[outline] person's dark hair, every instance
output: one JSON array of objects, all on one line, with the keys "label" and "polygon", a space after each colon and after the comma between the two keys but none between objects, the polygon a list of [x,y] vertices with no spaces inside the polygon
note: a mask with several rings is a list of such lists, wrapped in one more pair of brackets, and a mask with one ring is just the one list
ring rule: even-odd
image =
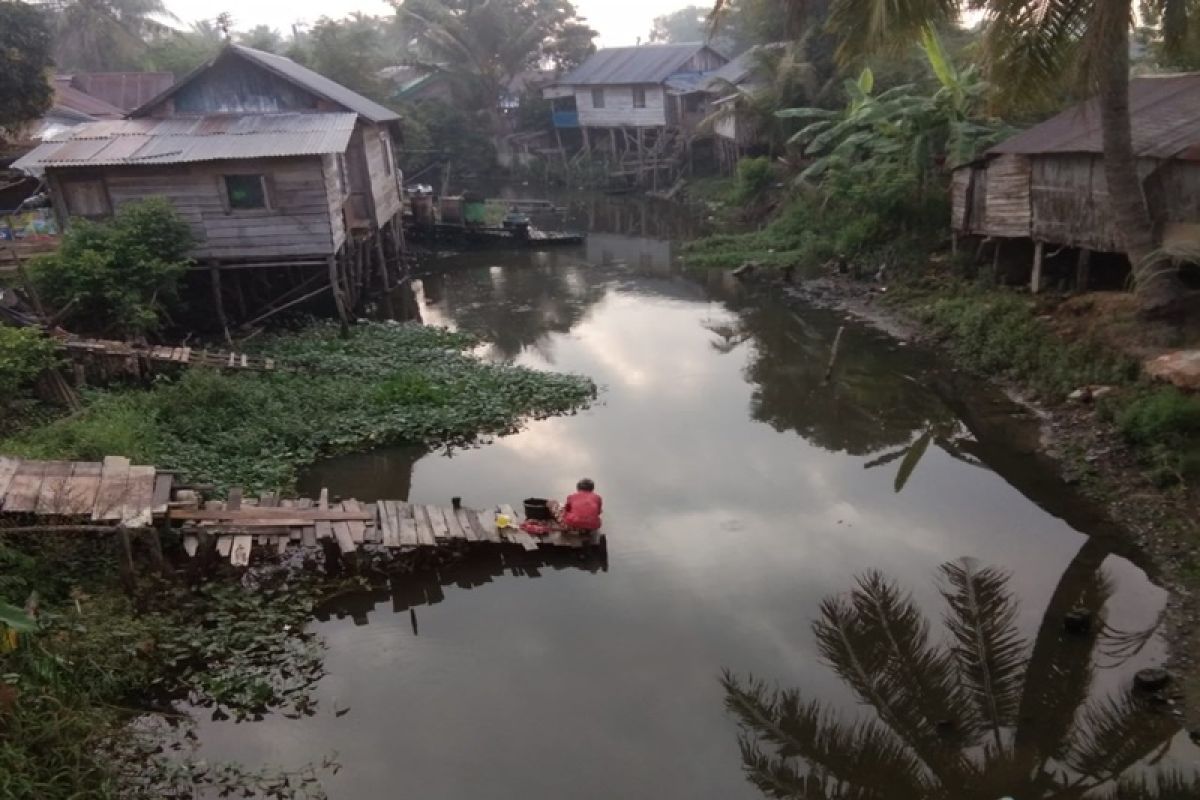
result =
[{"label": "person's dark hair", "polygon": [[577,484],[577,490],[582,491],[594,491],[595,485],[593,481],[589,478],[582,478]]}]

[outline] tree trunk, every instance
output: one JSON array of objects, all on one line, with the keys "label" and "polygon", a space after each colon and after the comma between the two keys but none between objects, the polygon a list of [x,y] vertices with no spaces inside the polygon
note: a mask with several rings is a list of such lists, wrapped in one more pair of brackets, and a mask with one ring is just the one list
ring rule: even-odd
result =
[{"label": "tree trunk", "polygon": [[1142,311],[1151,314],[1166,311],[1182,297],[1185,289],[1173,265],[1155,255],[1156,247],[1153,224],[1144,197],[1133,146],[1129,98],[1129,32],[1126,24],[1114,24],[1106,36],[1105,56],[1099,77],[1099,99],[1105,171],[1113,223],[1131,264],[1137,298]]}]

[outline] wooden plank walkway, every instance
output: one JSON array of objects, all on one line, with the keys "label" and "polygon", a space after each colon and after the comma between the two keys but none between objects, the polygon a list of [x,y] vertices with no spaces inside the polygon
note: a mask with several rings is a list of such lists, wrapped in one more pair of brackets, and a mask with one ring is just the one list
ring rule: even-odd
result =
[{"label": "wooden plank walkway", "polygon": [[[185,537],[201,530],[216,538],[217,553],[237,564],[247,564],[251,548],[258,545],[279,553],[291,546],[314,546],[325,540],[335,542],[340,552],[347,555],[366,545],[397,551],[450,545],[511,544],[532,552],[544,548],[580,549],[600,544],[604,539],[599,533],[588,536],[558,532],[536,537],[520,530],[521,516],[511,505],[501,505],[490,511],[442,507],[389,499],[367,504],[351,499],[332,503],[325,488],[317,500],[280,501],[268,494],[255,501],[243,499],[241,489],[232,489],[227,503],[173,504],[168,513],[169,522],[182,527]],[[501,529],[496,525],[499,514],[508,517],[509,526]]]},{"label": "wooden plank walkway", "polygon": [[171,473],[160,473],[152,466],[131,465],[128,459],[114,456],[105,458],[102,463],[25,460],[0,456],[0,515],[20,514],[53,519],[62,524],[105,524],[132,529],[146,528],[165,515],[173,481]]},{"label": "wooden plank walkway", "polygon": [[[80,528],[88,532],[147,529],[160,523],[180,535],[185,552],[192,557],[208,546],[235,565],[248,566],[255,546],[282,553],[290,547],[315,547],[329,540],[345,555],[366,547],[403,550],[449,546],[515,545],[528,552],[548,548],[580,549],[604,544],[603,534],[584,535],[555,532],[537,537],[520,530],[521,514],[507,503],[486,511],[389,500],[365,503],[350,498],[331,503],[327,488],[314,500],[306,498],[282,500],[272,492],[251,499],[239,488],[231,489],[226,500],[202,500],[194,490],[175,490],[173,473],[133,464],[125,457],[109,456],[101,462],[36,461],[0,456],[0,518],[16,519],[16,527],[28,527],[27,515],[37,518],[36,525]],[[501,514],[509,521],[504,529],[496,525]]]},{"label": "wooden plank walkway", "polygon": [[124,341],[84,338],[60,330],[53,333],[60,346],[71,355],[104,357],[116,360],[141,358],[160,365],[168,364],[219,369],[270,371],[276,368],[274,359],[227,351],[150,345],[144,346]]}]

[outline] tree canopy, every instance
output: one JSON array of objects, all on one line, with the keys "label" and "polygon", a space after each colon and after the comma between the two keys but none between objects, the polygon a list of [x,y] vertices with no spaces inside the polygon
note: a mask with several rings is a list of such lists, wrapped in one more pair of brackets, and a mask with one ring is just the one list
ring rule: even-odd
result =
[{"label": "tree canopy", "polygon": [[51,103],[53,91],[48,80],[48,72],[52,65],[51,57],[52,37],[48,19],[43,11],[25,3],[4,1],[0,5],[0,139],[25,123],[41,116]]}]

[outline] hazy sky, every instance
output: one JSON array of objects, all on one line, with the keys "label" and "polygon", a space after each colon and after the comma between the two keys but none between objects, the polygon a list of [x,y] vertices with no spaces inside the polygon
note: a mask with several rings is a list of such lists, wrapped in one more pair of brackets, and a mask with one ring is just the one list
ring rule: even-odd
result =
[{"label": "hazy sky", "polygon": [[[377,14],[391,13],[391,6],[383,0],[252,0],[240,3],[205,0],[166,0],[166,5],[185,24],[203,18],[213,19],[221,11],[228,10],[233,16],[237,28],[244,29],[265,23],[286,33],[294,21],[311,22],[323,15],[337,17],[353,11]],[[689,4],[689,0],[575,0],[576,6],[599,33],[598,44],[605,46],[634,44],[639,36],[646,40],[654,17]]]}]

